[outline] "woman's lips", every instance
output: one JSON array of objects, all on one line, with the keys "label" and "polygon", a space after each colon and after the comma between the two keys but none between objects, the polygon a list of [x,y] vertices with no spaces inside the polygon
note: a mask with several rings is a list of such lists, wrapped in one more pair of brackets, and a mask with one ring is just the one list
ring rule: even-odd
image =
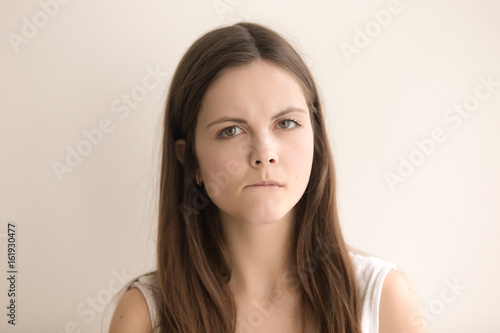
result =
[{"label": "woman's lips", "polygon": [[262,180],[258,182],[248,186],[246,187],[282,187],[284,186],[280,183],[276,181],[272,180]]},{"label": "woman's lips", "polygon": [[250,188],[281,188],[284,186],[274,185],[251,185],[246,187]]}]

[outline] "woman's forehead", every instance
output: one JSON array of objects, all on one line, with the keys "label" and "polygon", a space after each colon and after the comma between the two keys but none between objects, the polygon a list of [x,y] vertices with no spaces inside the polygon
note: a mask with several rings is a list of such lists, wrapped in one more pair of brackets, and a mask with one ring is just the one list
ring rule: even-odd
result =
[{"label": "woman's forehead", "polygon": [[306,99],[301,86],[296,78],[287,71],[280,67],[265,61],[257,61],[246,65],[227,69],[207,91],[202,101],[199,117],[203,119],[211,116],[222,115],[226,113],[254,114],[258,110],[265,111],[273,113],[280,109],[286,108],[292,106],[299,108],[307,108]]}]

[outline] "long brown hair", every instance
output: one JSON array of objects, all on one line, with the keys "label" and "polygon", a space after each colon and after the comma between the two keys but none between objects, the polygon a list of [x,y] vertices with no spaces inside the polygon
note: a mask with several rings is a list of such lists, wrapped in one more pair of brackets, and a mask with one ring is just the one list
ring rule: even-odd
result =
[{"label": "long brown hair", "polygon": [[[360,307],[353,263],[342,235],[338,217],[334,166],[317,89],[309,69],[294,49],[282,36],[266,27],[253,23],[242,22],[213,30],[196,40],[180,61],[172,80],[168,94],[164,123],[163,150],[161,165],[156,277],[160,291],[158,312],[160,332],[205,332],[209,333],[236,332],[236,305],[228,283],[231,277],[228,255],[223,239],[217,209],[202,186],[196,185],[195,176],[198,164],[194,149],[194,131],[202,100],[207,90],[221,74],[223,70],[247,64],[259,59],[271,62],[292,73],[303,88],[310,112],[314,135],[314,156],[310,179],[305,192],[296,207],[296,216],[294,244],[295,253],[291,253],[293,280],[301,294],[304,313],[309,313],[319,332],[361,332],[360,319]],[[177,139],[186,139],[184,163],[177,161],[174,146]]]}]

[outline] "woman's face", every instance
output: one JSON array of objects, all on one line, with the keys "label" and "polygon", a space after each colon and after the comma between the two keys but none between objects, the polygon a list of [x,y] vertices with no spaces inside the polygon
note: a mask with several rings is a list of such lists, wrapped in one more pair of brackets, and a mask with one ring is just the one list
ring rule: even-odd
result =
[{"label": "woman's face", "polygon": [[[303,195],[309,180],[312,166],[314,145],[313,132],[305,96],[300,86],[293,76],[283,69],[266,61],[259,60],[246,65],[227,70],[205,94],[198,117],[195,132],[195,150],[199,164],[201,178],[211,199],[220,210],[221,216],[248,223],[267,223],[280,220],[286,216],[293,217],[292,209]],[[267,184],[254,185],[268,180],[279,184]]]}]

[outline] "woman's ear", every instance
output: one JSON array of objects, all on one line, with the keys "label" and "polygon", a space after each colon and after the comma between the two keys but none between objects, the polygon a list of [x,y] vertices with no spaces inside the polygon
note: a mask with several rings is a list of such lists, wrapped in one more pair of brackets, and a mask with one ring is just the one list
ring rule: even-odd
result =
[{"label": "woman's ear", "polygon": [[185,151],[186,141],[182,139],[180,139],[175,141],[175,151],[177,159],[181,162],[180,163],[184,165],[184,161]]}]

